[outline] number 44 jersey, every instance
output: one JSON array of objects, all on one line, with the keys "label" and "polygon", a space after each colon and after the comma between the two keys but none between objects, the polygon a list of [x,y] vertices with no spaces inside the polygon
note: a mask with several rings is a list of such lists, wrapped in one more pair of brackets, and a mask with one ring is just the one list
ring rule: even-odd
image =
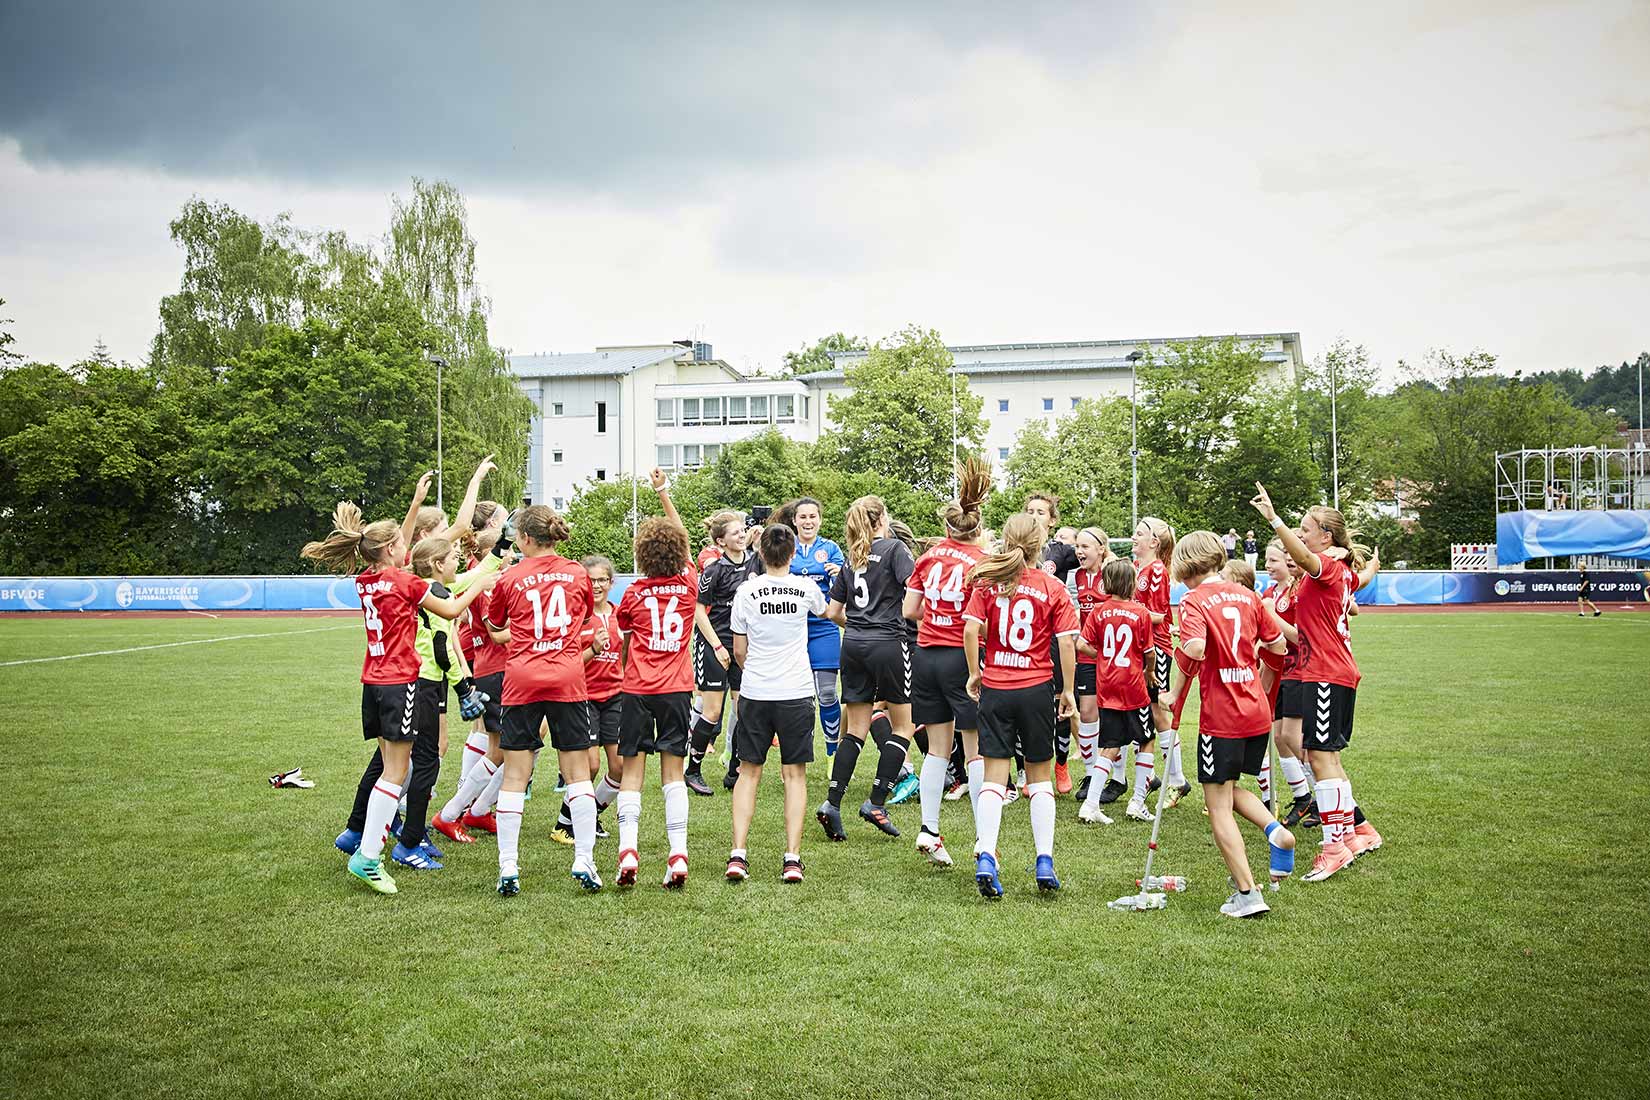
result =
[{"label": "number 44 jersey", "polygon": [[964,613],[970,591],[966,579],[967,574],[986,554],[980,546],[946,539],[925,552],[917,562],[907,584],[907,590],[921,593],[924,601],[922,614],[918,626],[918,645],[925,647],[961,647],[963,643]]},{"label": "number 44 jersey", "polygon": [[643,577],[629,585],[616,614],[617,626],[628,635],[628,657],[623,682],[623,691],[640,696],[693,691],[694,684],[689,645],[698,593],[698,576],[692,570],[668,577]]},{"label": "number 44 jersey", "polygon": [[1079,627],[1075,606],[1064,585],[1037,566],[1024,570],[1017,583],[1005,592],[984,584],[973,589],[963,617],[983,623],[984,655],[982,677],[983,685],[996,689],[1019,689],[1053,680],[1052,648],[1056,637],[1078,634]]},{"label": "number 44 jersey", "polygon": [[555,554],[525,558],[505,572],[492,592],[487,614],[495,628],[508,628],[511,636],[506,659],[502,705],[511,706],[542,701],[582,701],[587,697],[581,639],[582,627],[594,603],[589,575],[580,564]]}]

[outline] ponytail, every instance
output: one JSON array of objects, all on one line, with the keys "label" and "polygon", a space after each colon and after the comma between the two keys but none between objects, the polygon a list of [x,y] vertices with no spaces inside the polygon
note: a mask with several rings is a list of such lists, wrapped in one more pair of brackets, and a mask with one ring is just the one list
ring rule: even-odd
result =
[{"label": "ponytail", "polygon": [[972,542],[978,540],[982,529],[981,508],[991,489],[991,474],[989,465],[977,456],[969,455],[958,467],[958,497],[940,510],[939,514],[948,532],[959,541]]},{"label": "ponytail", "polygon": [[848,508],[844,523],[847,559],[851,568],[857,572],[865,569],[869,562],[869,555],[876,531],[887,511],[884,502],[878,496],[864,496],[855,500]]},{"label": "ponytail", "polygon": [[359,506],[349,501],[338,502],[333,514],[332,531],[324,540],[308,542],[300,552],[301,556],[318,562],[340,573],[353,571],[358,559],[374,564],[386,564],[383,560],[389,547],[395,542],[401,528],[392,520],[382,520],[369,524],[364,524]]},{"label": "ponytail", "polygon": [[988,585],[999,588],[1017,582],[1026,569],[1035,566],[1041,552],[1042,540],[1042,528],[1040,522],[1030,514],[1021,512],[1008,517],[1003,528],[1001,550],[984,558],[969,572],[967,580],[970,585]]}]

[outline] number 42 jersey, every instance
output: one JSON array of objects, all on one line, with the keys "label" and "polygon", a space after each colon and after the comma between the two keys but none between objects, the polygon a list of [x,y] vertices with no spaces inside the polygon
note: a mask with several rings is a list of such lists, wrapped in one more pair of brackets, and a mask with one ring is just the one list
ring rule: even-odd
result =
[{"label": "number 42 jersey", "polygon": [[698,575],[691,570],[668,577],[640,577],[626,589],[615,617],[618,626],[628,637],[628,656],[623,683],[623,691],[641,696],[693,691],[694,685],[689,644],[698,592]]}]

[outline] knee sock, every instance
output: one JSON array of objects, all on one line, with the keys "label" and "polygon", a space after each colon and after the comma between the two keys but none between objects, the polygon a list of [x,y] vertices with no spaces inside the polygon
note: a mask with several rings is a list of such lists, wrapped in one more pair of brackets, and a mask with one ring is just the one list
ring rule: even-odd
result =
[{"label": "knee sock", "polygon": [[1340,804],[1341,797],[1340,783],[1335,780],[1322,780],[1317,783],[1315,797],[1323,833],[1323,844],[1327,846],[1336,842],[1339,838]]},{"label": "knee sock", "polygon": [[1349,778],[1344,778],[1340,781],[1343,797],[1342,827],[1341,838],[1346,841],[1353,833],[1356,825],[1363,820],[1363,815],[1354,798]]},{"label": "knee sock", "polygon": [[859,756],[864,746],[864,741],[850,735],[844,735],[832,762],[831,777],[828,789],[828,801],[834,806],[840,807],[844,793],[852,777]]},{"label": "knee sock", "polygon": [[1367,820],[1360,806],[1354,801],[1353,812],[1353,826],[1361,825]]},{"label": "knee sock", "polygon": [[[640,791],[621,791],[616,800],[619,835],[618,844],[620,852],[638,850],[638,843],[641,796]],[[639,756],[631,759],[638,762],[646,761]]]},{"label": "knee sock", "polygon": [[995,783],[982,783],[976,807],[976,854],[988,853],[995,856],[1000,828],[1002,809],[1007,790],[1003,785]]},{"label": "knee sock", "polygon": [[875,745],[880,752],[885,743],[892,734],[892,724],[886,712],[876,712],[871,721],[867,743]]},{"label": "knee sock", "polygon": [[1078,749],[1085,768],[1085,774],[1091,777],[1091,787],[1096,769],[1096,745],[1100,726],[1100,722],[1079,722]]},{"label": "knee sock", "polygon": [[825,740],[829,744],[836,744],[841,733],[841,708],[837,694],[838,671],[834,669],[814,670],[815,691],[819,708],[820,720]]},{"label": "knee sock", "polygon": [[500,791],[497,797],[496,817],[499,867],[501,876],[515,875],[519,872],[518,861],[519,843],[525,803],[525,792]]},{"label": "knee sock", "polygon": [[1133,796],[1135,800],[1144,801],[1152,777],[1155,764],[1155,758],[1152,752],[1137,749],[1135,756],[1135,790]]},{"label": "knee sock", "polygon": [[556,823],[557,827],[566,831],[570,834],[572,829],[572,816],[569,798],[570,791],[565,793],[560,806]]},{"label": "knee sock", "polygon": [[[381,754],[377,749],[369,760],[360,779],[350,814],[346,823],[346,828],[358,832],[364,832],[369,800],[375,785],[382,776],[383,766]],[[386,818],[385,826],[390,819]]]},{"label": "knee sock", "polygon": [[598,813],[612,803],[620,792],[620,787],[613,779],[610,773],[603,777],[602,781],[595,789],[595,801]]},{"label": "knee sock", "polygon": [[679,781],[663,785],[666,833],[671,857],[681,856],[685,858],[687,854],[689,799],[685,783]]},{"label": "knee sock", "polygon": [[1062,765],[1068,762],[1072,738],[1070,720],[1057,718],[1056,731],[1056,761]]},{"label": "knee sock", "polygon": [[721,730],[721,721],[713,723],[699,716],[691,728],[691,743],[689,759],[689,767],[695,771],[701,766],[701,762]]},{"label": "knee sock", "polygon": [[1317,780],[1310,763],[1309,759],[1301,761],[1304,775],[1310,789],[1315,791],[1317,784]]},{"label": "knee sock", "polygon": [[496,768],[486,786],[474,802],[471,812],[478,816],[484,816],[493,810],[500,794],[505,771],[501,763]]},{"label": "knee sock", "polygon": [[367,803],[360,847],[361,854],[368,859],[379,859],[382,853],[389,824],[398,804],[402,789],[400,785],[387,782],[381,778],[372,787]]},{"label": "knee sock", "polygon": [[1053,784],[1047,781],[1028,784],[1029,810],[1035,851],[1038,856],[1052,856],[1053,852],[1056,806]]},{"label": "knee sock", "polygon": [[1288,785],[1293,798],[1298,799],[1307,795],[1309,791],[1304,769],[1300,760],[1293,757],[1280,757],[1280,768],[1284,779]]},{"label": "knee sock", "polygon": [[958,777],[965,777],[967,772],[967,762],[965,758],[962,740],[960,736],[954,737],[950,760],[950,766]]},{"label": "knee sock", "polygon": [[925,725],[919,725],[914,727],[912,739],[919,751],[925,756],[929,753],[929,742]]},{"label": "knee sock", "polygon": [[919,779],[919,802],[922,828],[933,834],[939,835],[940,814],[944,793],[948,762],[936,755],[928,754],[923,757]]},{"label": "knee sock", "polygon": [[429,807],[439,767],[439,760],[430,771],[428,784],[415,785],[407,796],[403,823],[400,833],[400,842],[407,847],[416,847],[426,841]]},{"label": "knee sock", "polygon": [[899,780],[905,763],[909,744],[905,739],[892,733],[890,728],[885,740],[882,741],[876,776],[871,791],[871,800],[875,806],[883,806]]},{"label": "knee sock", "polygon": [[592,862],[595,839],[596,806],[592,783],[588,780],[570,783],[565,793],[574,839],[574,863],[588,864]]},{"label": "knee sock", "polygon": [[984,782],[984,769],[983,758],[977,756],[967,762],[966,771],[971,809],[977,816],[979,798]]},{"label": "knee sock", "polygon": [[1174,786],[1184,785],[1185,779],[1181,758],[1181,744],[1178,729],[1172,728],[1164,735],[1160,736],[1159,742],[1167,756],[1165,778],[1165,783]]},{"label": "knee sock", "polygon": [[460,784],[464,781],[480,760],[485,759],[489,743],[489,735],[483,731],[471,731],[465,743],[461,763]]},{"label": "knee sock", "polygon": [[1097,809],[1099,805],[1098,799],[1105,786],[1110,779],[1113,763],[1105,754],[1097,750],[1093,754],[1093,767],[1089,789],[1084,804],[1092,809]]},{"label": "knee sock", "polygon": [[503,770],[483,756],[472,767],[468,775],[462,780],[456,793],[439,812],[438,816],[448,822],[456,822],[465,811],[471,806],[493,779],[495,772]]},{"label": "knee sock", "polygon": [[1260,797],[1263,802],[1271,803],[1272,773],[1270,753],[1268,753],[1262,764],[1257,779]]}]

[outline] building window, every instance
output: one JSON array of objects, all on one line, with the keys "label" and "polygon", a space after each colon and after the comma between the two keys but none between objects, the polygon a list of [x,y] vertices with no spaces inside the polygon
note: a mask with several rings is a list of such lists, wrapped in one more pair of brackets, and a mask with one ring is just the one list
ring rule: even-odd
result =
[{"label": "building window", "polygon": [[559,449],[553,449],[551,453],[552,463],[555,464],[561,464],[563,461],[563,451]]},{"label": "building window", "polygon": [[701,463],[700,456],[701,449],[699,445],[685,444],[682,447],[682,468],[687,469],[693,469],[699,467]]},{"label": "building window", "polygon": [[1046,397],[1042,399],[1043,412],[1053,411],[1054,403],[1052,398]]},{"label": "building window", "polygon": [[703,413],[702,420],[703,424],[722,424],[722,418],[721,397],[708,397],[703,399],[702,404]]},{"label": "building window", "polygon": [[700,423],[700,401],[696,398],[682,398],[681,403],[681,424],[685,426],[696,425]]},{"label": "building window", "polygon": [[1080,404],[1081,398],[1074,396],[1070,398],[1071,410],[1077,410]]},{"label": "building window", "polygon": [[810,398],[805,395],[800,398],[800,419],[804,421],[808,420],[810,416]]},{"label": "building window", "polygon": [[999,461],[1006,461],[1009,456],[1009,448],[1005,447],[998,448],[998,455]]},{"label": "building window", "polygon": [[553,509],[559,512],[565,509],[565,502],[564,497],[553,497]]},{"label": "building window", "polygon": [[595,472],[595,480],[600,481],[607,481],[607,472],[605,468],[597,468]]},{"label": "building window", "polygon": [[794,395],[781,395],[776,398],[776,419],[781,423],[791,423],[795,421],[796,404]]},{"label": "building window", "polygon": [[656,464],[663,470],[672,470],[675,465],[675,455],[674,446],[656,446]]},{"label": "building window", "polygon": [[998,413],[1001,414],[1009,412],[1009,399],[998,399]]},{"label": "building window", "polygon": [[768,419],[768,396],[751,396],[750,401],[750,422],[755,423],[766,423]]},{"label": "building window", "polygon": [[675,400],[658,399],[656,403],[656,423],[660,425],[675,425]]},{"label": "building window", "polygon": [[555,417],[560,417],[564,415],[564,406],[562,402],[553,402],[551,406],[551,415]]},{"label": "building window", "polygon": [[703,451],[704,461],[706,465],[714,464],[719,457],[721,449],[721,444],[705,444]]},{"label": "building window", "polygon": [[729,424],[742,424],[746,422],[747,416],[747,399],[743,397],[728,397],[728,405],[727,420]]},{"label": "building window", "polygon": [[596,402],[597,434],[605,434],[607,430],[607,403],[603,401]]}]

